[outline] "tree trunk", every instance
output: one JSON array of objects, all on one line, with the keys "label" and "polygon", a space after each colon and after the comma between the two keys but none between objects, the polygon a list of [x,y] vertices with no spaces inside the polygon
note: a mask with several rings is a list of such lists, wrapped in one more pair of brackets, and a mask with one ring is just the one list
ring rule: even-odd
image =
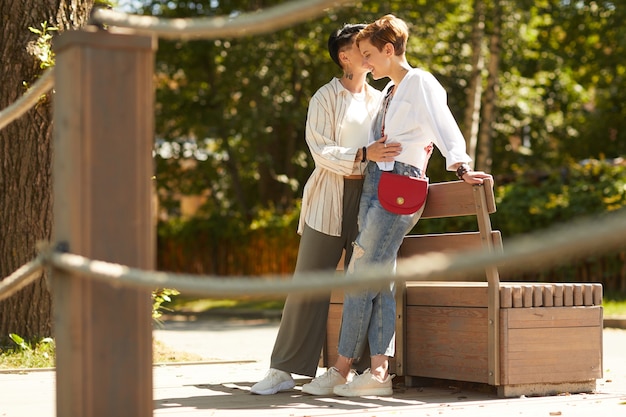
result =
[{"label": "tree trunk", "polygon": [[489,47],[489,56],[487,85],[483,100],[483,108],[482,119],[478,141],[478,146],[475,166],[477,169],[489,172],[492,166],[491,149],[492,127],[495,118],[497,87],[499,72],[499,68],[501,49],[502,0],[495,0],[492,15],[493,30],[490,36]]},{"label": "tree trunk", "polygon": [[474,0],[474,13],[472,35],[471,41],[472,47],[472,71],[469,82],[469,87],[467,97],[467,106],[465,110],[464,121],[464,128],[463,133],[466,140],[468,153],[476,164],[476,149],[477,145],[480,120],[482,89],[482,72],[484,68],[484,57],[482,47],[484,37],[485,15],[484,0]]},{"label": "tree trunk", "polygon": [[241,213],[244,213],[248,219],[251,215],[247,197],[242,184],[239,167],[238,158],[235,152],[229,144],[227,135],[224,135],[223,144],[224,142],[224,148],[228,156],[225,160],[225,167],[230,176],[235,199],[240,207]]},{"label": "tree trunk", "polygon": [[[50,241],[52,226],[52,184],[51,169],[52,151],[51,147],[52,131],[52,93],[50,92],[33,108],[0,131],[0,279],[4,278],[35,257],[37,241]],[[38,58],[34,54],[30,45],[37,40],[38,35],[30,31],[29,27],[40,29],[43,22],[62,31],[82,26],[87,18],[94,0],[0,0],[0,14],[3,18],[3,24],[0,30],[0,53],[2,57],[0,92],[0,108],[4,109],[22,96],[25,91],[24,85],[32,85],[42,72]],[[51,335],[51,300],[43,272],[42,278],[0,303],[0,342],[7,339],[9,333],[16,333],[28,340]]]}]

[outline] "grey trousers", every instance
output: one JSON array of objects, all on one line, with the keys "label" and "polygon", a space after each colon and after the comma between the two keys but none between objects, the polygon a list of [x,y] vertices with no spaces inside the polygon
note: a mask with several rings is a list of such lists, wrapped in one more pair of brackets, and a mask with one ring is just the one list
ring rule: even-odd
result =
[{"label": "grey trousers", "polygon": [[[285,304],[279,329],[271,357],[271,368],[300,375],[315,377],[323,345],[325,340],[328,312],[330,301],[330,293],[313,296],[305,295],[288,295]],[[346,252],[344,268],[346,271],[352,252],[352,244],[358,233],[357,219],[363,180],[344,180],[342,235],[339,237],[323,234],[305,225],[300,241],[299,250],[293,280],[299,279],[299,273],[315,271],[331,271],[336,269],[344,248]]]}]

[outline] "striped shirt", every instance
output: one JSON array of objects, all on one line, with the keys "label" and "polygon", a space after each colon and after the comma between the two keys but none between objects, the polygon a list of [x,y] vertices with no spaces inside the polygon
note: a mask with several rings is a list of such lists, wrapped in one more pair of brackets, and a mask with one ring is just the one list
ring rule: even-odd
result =
[{"label": "striped shirt", "polygon": [[334,78],[318,90],[310,100],[306,123],[305,138],[315,163],[315,168],[304,187],[298,230],[299,235],[303,231],[305,223],[314,230],[333,236],[340,236],[342,227],[344,177],[360,171],[360,162],[355,160],[358,150],[367,144],[367,133],[370,128],[372,119],[378,107],[381,93],[366,83],[365,103],[369,113],[364,119],[362,139],[349,138],[351,146],[346,146],[346,139],[342,139],[342,130],[350,103],[354,99],[351,93],[345,89],[338,79]]}]

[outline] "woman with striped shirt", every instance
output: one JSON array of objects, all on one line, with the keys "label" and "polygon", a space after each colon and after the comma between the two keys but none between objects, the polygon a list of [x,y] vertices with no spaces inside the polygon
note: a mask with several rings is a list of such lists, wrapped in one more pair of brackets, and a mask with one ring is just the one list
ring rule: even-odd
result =
[{"label": "woman with striped shirt", "polygon": [[[335,270],[345,249],[346,268],[352,253],[352,244],[358,233],[357,221],[363,178],[363,171],[367,160],[384,160],[383,156],[390,158],[400,153],[402,147],[398,144],[385,148],[383,143],[375,143],[366,149],[369,129],[380,100],[380,92],[369,85],[366,80],[369,71],[363,66],[363,59],[354,42],[357,34],[365,25],[347,24],[329,36],[328,47],[330,56],[343,72],[342,78],[334,78],[318,90],[310,100],[306,124],[305,138],[315,163],[315,167],[304,188],[298,232],[301,237],[294,278],[305,272]],[[271,357],[270,369],[262,380],[250,388],[253,394],[268,395],[293,388],[295,384],[291,374],[315,377],[325,336],[330,298],[329,294],[315,296],[289,295],[286,301],[278,334]]]}]

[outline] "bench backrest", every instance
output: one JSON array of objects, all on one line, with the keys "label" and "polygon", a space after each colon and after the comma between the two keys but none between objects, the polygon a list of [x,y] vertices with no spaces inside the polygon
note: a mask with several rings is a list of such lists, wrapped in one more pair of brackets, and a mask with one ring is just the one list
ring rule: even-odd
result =
[{"label": "bench backrest", "polygon": [[[493,182],[489,180],[483,184],[473,186],[461,181],[434,183],[430,185],[427,201],[421,219],[428,219],[461,216],[476,216],[478,230],[474,232],[409,235],[405,237],[398,254],[399,259],[429,252],[452,252],[478,248],[482,246],[485,250],[492,251],[502,250],[501,232],[492,230],[490,216],[496,209]],[[447,276],[445,281],[465,281],[476,280],[487,281],[487,288],[488,326],[488,353],[490,384],[499,385],[500,372],[499,355],[499,303],[500,281],[497,267],[488,267],[484,277]],[[397,289],[397,327],[396,331],[397,361],[401,364],[404,360],[402,356],[404,352],[403,344],[406,331],[403,327],[406,303],[406,285],[412,285],[408,281],[405,286],[399,285]],[[402,365],[396,369],[401,374]],[[456,291],[451,286],[449,291]]]},{"label": "bench backrest", "polygon": [[472,186],[462,181],[436,183],[429,185],[429,192],[425,208],[420,220],[427,219],[464,216],[476,216],[477,222],[477,232],[472,232],[411,235],[406,236],[398,253],[399,259],[429,252],[452,252],[476,248],[482,246],[489,250],[497,250],[502,248],[501,232],[492,230],[489,215],[496,211],[495,198],[493,190],[493,182],[489,180],[479,186]]}]

